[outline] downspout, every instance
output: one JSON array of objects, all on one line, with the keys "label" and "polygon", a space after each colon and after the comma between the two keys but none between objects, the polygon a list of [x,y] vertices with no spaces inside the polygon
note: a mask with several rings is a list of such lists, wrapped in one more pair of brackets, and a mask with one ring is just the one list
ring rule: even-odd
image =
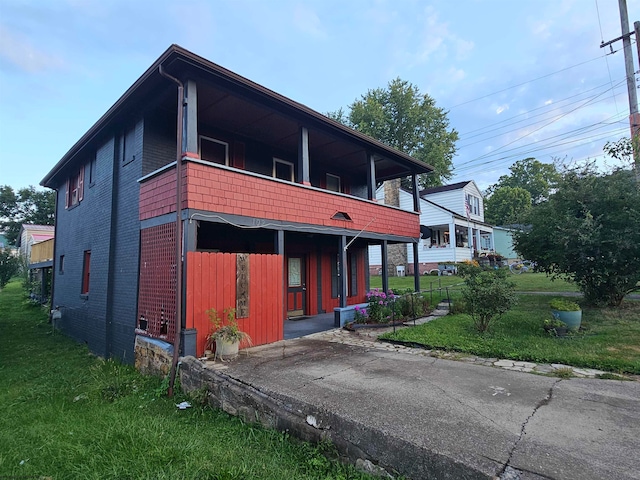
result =
[{"label": "downspout", "polygon": [[166,78],[172,81],[178,85],[177,106],[177,137],[176,160],[176,268],[176,308],[175,331],[173,350],[173,356],[168,389],[167,393],[168,397],[172,397],[177,369],[179,354],[181,329],[182,299],[182,225],[181,217],[182,195],[181,187],[182,185],[182,159],[183,127],[183,111],[185,102],[184,95],[184,87],[181,81],[165,72],[161,64],[159,67],[159,73]]}]

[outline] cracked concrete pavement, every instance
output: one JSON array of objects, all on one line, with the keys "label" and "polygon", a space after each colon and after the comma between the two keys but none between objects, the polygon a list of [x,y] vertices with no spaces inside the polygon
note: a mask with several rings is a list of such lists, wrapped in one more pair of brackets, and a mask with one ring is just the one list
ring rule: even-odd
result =
[{"label": "cracked concrete pavement", "polygon": [[[224,374],[283,402],[294,401],[309,405],[317,411],[325,411],[371,430],[369,451],[376,451],[376,438],[385,438],[386,444],[399,445],[396,457],[387,452],[378,452],[377,461],[386,468],[392,468],[411,478],[463,478],[454,466],[461,465],[479,475],[463,476],[469,478],[569,479],[640,479],[640,382],[588,379],[566,380],[430,357],[316,340],[311,338],[299,338],[253,349],[230,362],[207,367],[223,369]],[[401,452],[402,445],[412,445],[412,452],[421,451],[425,458],[433,453],[451,464],[451,475],[444,469],[433,471],[432,464],[417,455],[409,458]],[[333,425],[322,425],[330,430]]]}]

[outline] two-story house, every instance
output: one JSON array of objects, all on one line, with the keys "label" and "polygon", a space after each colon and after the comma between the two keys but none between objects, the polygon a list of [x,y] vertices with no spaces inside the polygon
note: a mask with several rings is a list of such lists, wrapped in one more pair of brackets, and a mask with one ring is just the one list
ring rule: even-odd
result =
[{"label": "two-story house", "polygon": [[[494,250],[493,227],[484,222],[484,208],[482,195],[474,181],[462,181],[454,184],[430,188],[420,191],[420,213],[421,237],[417,249],[417,263],[413,248],[409,248],[407,252],[408,263],[406,273],[412,275],[416,264],[421,275],[440,268],[442,271],[444,265],[469,260]],[[377,274],[382,272],[381,249],[372,246],[369,253],[370,273]],[[400,208],[410,209],[412,204],[412,193],[400,189]],[[377,196],[380,202],[384,195],[382,189],[378,189]]]},{"label": "two-story house", "polygon": [[420,234],[418,194],[413,195],[413,207],[406,210],[378,204],[374,194],[379,181],[410,176],[416,182],[417,175],[431,170],[429,166],[173,44],[149,68],[47,174],[41,184],[57,191],[53,305],[60,307],[59,327],[100,355],[132,361],[136,336],[170,344],[180,338],[182,354],[201,355],[211,326],[205,310],[235,308],[241,326],[258,346],[283,339],[283,323],[289,317],[317,314],[364,301],[368,283],[368,245],[409,244],[416,250]]}]

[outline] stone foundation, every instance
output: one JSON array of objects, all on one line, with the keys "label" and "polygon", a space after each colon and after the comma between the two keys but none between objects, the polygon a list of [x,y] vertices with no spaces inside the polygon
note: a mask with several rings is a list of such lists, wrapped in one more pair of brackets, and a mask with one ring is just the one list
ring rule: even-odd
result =
[{"label": "stone foundation", "polygon": [[173,357],[173,345],[163,341],[142,336],[137,335],[135,341],[134,352],[135,364],[135,368],[142,373],[146,375],[165,376],[169,374]]}]

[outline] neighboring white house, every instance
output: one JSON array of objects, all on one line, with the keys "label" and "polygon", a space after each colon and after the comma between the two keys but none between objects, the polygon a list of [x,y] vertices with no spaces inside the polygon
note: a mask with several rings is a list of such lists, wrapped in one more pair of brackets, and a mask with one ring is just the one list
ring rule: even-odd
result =
[{"label": "neighboring white house", "polygon": [[[484,208],[482,195],[474,181],[466,181],[454,184],[427,189],[420,192],[420,220],[422,237],[418,245],[418,257],[420,274],[426,273],[440,265],[467,260],[494,250],[493,228],[484,222]],[[380,247],[369,247],[369,265],[371,274],[378,274],[382,264]],[[400,189],[400,209],[413,210],[413,198],[411,193]],[[413,274],[413,248],[408,247],[408,262],[406,273]],[[383,201],[383,189],[379,188],[377,194],[378,201]]]}]

